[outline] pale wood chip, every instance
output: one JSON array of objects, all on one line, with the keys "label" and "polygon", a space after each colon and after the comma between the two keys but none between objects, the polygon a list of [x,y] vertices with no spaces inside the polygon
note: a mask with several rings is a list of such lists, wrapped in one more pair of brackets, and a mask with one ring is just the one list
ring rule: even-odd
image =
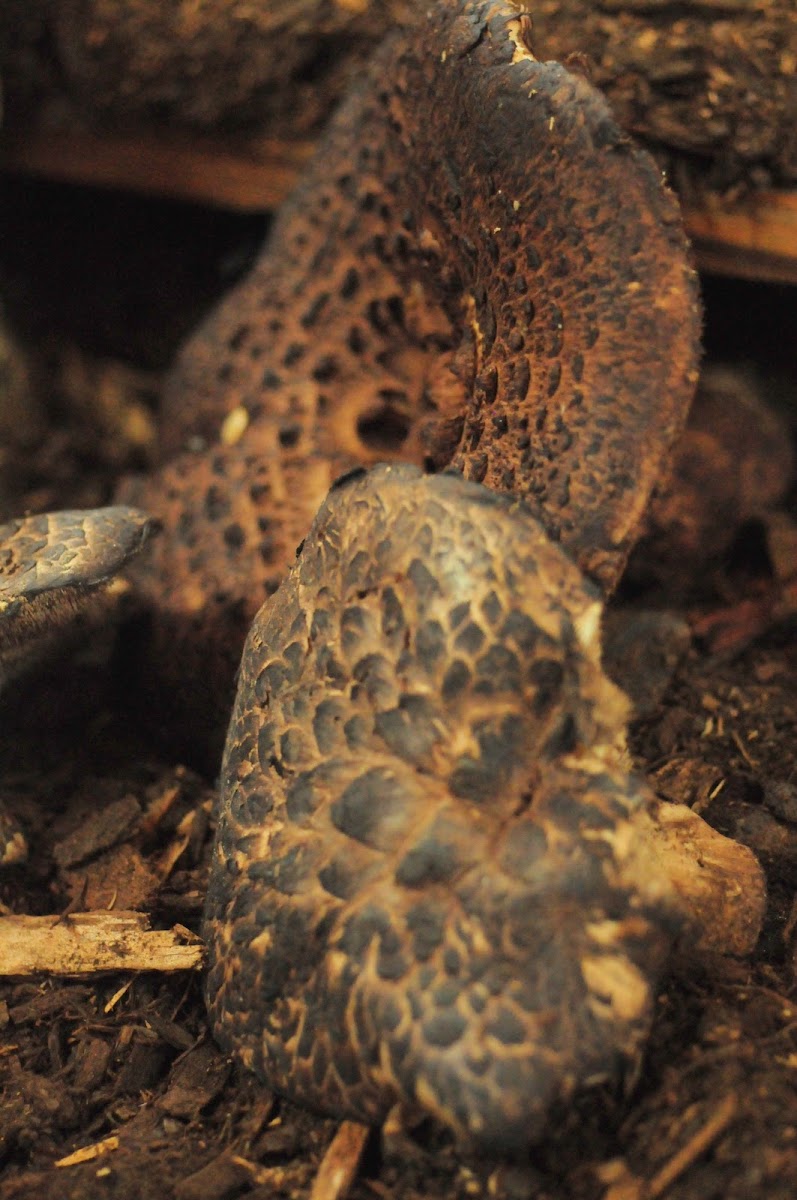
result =
[{"label": "pale wood chip", "polygon": [[357,1122],[347,1120],[340,1125],[322,1160],[312,1186],[311,1200],[343,1200],[347,1196],[356,1176],[365,1146],[370,1134],[370,1128]]},{"label": "pale wood chip", "polygon": [[56,1167],[67,1167],[91,1161],[118,1149],[119,1145],[119,1136],[113,1135],[91,1145],[80,1148],[71,1154],[55,1162]]},{"label": "pale wood chip", "polygon": [[200,968],[203,958],[202,947],[194,942],[187,944],[175,930],[150,930],[147,914],[135,912],[89,912],[71,914],[68,918],[9,915],[0,917],[0,976],[26,976],[42,972],[51,975],[78,975],[121,970],[174,971]]}]

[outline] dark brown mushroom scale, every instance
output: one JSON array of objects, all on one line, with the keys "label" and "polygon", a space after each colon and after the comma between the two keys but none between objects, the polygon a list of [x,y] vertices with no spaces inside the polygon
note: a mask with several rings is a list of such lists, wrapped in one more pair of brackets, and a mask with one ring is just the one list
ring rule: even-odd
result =
[{"label": "dark brown mushroom scale", "polygon": [[430,477],[405,463],[353,474],[330,493],[287,580],[261,612],[247,640],[222,774],[222,803],[204,925],[210,960],[207,995],[216,1037],[273,1087],[322,1112],[378,1123],[397,1102],[430,1115],[473,1149],[495,1155],[520,1154],[542,1133],[551,1112],[586,1084],[615,1083],[636,1069],[650,1021],[654,988],[677,925],[670,889],[639,845],[650,794],[618,764],[628,702],[600,670],[599,593],[550,539],[526,505],[450,474]]},{"label": "dark brown mushroom scale", "polygon": [[[0,526],[0,690],[15,677],[51,653],[55,648],[89,630],[104,616],[110,602],[106,587],[141,549],[151,530],[151,521],[144,513],[122,505],[100,509],[61,511],[12,520]],[[24,839],[14,819],[0,808],[0,867],[19,860],[26,852]]]},{"label": "dark brown mushroom scale", "polygon": [[695,284],[675,206],[653,162],[621,133],[598,92],[556,63],[537,63],[528,48],[529,18],[507,3],[439,2],[407,31],[391,36],[337,116],[302,184],[280,213],[258,264],[185,346],[167,390],[164,466],[155,479],[129,496],[162,519],[166,530],[135,579],[151,610],[142,675],[151,685],[147,706],[172,719],[185,747],[216,762],[242,640],[264,596],[273,593],[335,476],[353,466],[403,458],[435,471],[451,465],[468,478],[524,498],[548,530],[607,591],[618,578],[663,459],[684,419],[695,378],[698,326]]}]

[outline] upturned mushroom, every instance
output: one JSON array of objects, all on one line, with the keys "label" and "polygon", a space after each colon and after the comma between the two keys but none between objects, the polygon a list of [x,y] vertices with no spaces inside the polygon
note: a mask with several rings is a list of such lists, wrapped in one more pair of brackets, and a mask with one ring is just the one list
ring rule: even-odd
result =
[{"label": "upturned mushroom", "polygon": [[149,612],[143,644],[130,653],[148,690],[146,705],[193,756],[217,764],[243,638],[264,596],[273,593],[334,478],[349,468],[386,459],[407,459],[434,471],[451,465],[466,477],[525,498],[548,531],[606,591],[616,583],[661,466],[684,420],[695,382],[699,325],[696,289],[676,206],[653,161],[618,129],[602,97],[580,76],[534,58],[529,47],[530,19],[512,4],[441,2],[388,40],[341,109],[295,195],[282,208],[256,267],[187,343],[167,384],[161,471],[127,496],[162,520],[165,532],[133,574]]}]

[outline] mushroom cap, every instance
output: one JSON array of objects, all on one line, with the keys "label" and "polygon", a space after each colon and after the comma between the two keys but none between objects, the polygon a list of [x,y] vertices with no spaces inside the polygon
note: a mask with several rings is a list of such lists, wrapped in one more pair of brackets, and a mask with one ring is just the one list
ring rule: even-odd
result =
[{"label": "mushroom cap", "polygon": [[[294,196],[283,206],[256,267],[186,344],[166,389],[163,471],[128,497],[158,516],[166,528],[153,553],[135,569],[135,583],[153,612],[144,673],[155,682],[147,704],[159,708],[159,694],[179,690],[186,732],[222,727],[243,636],[263,597],[274,590],[334,477],[353,466],[403,458],[437,471],[451,464],[467,477],[524,497],[553,537],[608,591],[618,578],[660,467],[685,416],[695,380],[699,323],[695,284],[675,203],[651,158],[634,147],[613,121],[603,98],[583,79],[555,63],[537,63],[528,48],[528,19],[511,3],[445,0],[386,41],[341,109]],[[193,695],[181,681],[207,673],[210,662],[216,681]]]},{"label": "mushroom cap", "polygon": [[651,1018],[653,989],[678,924],[668,885],[638,852],[634,825],[647,819],[648,792],[619,765],[627,703],[599,665],[599,593],[549,539],[526,505],[449,473],[430,478],[408,464],[357,471],[331,490],[286,581],[261,610],[247,640],[222,772],[222,801],[205,918],[209,963],[207,995],[216,1037],[269,1084],[296,1100],[331,1114],[378,1122],[396,1102],[422,1110],[478,1150],[497,1155],[521,1153],[574,1091],[634,1071]]},{"label": "mushroom cap", "polygon": [[89,510],[67,510],[16,519],[0,525],[0,686],[13,675],[25,669],[54,644],[91,608],[98,594],[142,548],[153,526],[145,513],[123,505]]},{"label": "mushroom cap", "polygon": [[[109,588],[120,571],[142,547],[153,525],[145,514],[129,507],[118,506],[91,510],[69,510],[15,519],[0,525],[0,689],[56,649],[90,629],[96,620],[103,618],[110,603]],[[0,870],[21,861],[27,856],[27,840],[0,798]]]}]

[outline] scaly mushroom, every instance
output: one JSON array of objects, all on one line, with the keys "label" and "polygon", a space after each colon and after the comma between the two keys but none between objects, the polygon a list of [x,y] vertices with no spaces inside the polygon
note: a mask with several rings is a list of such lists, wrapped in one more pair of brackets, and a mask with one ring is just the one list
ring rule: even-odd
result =
[{"label": "scaly mushroom", "polygon": [[658,981],[684,917],[739,953],[751,949],[763,911],[763,880],[753,855],[718,835],[685,808],[664,816],[644,782],[628,773],[622,754],[628,701],[600,669],[600,593],[547,535],[526,504],[450,474],[428,477],[407,464],[355,472],[330,492],[286,581],[260,612],[247,641],[222,773],[222,800],[204,923],[210,962],[207,997],[216,1037],[270,1086],[322,1112],[378,1123],[394,1105],[432,1117],[477,1153],[522,1155],[578,1090],[634,1076],[645,1044]]},{"label": "scaly mushroom", "polygon": [[652,161],[620,132],[598,92],[556,63],[537,63],[528,46],[530,19],[508,3],[449,3],[437,3],[407,31],[391,36],[339,113],[297,192],[281,211],[256,267],[187,343],[167,387],[163,467],[155,478],[125,495],[163,520],[164,534],[133,574],[150,611],[145,655],[132,651],[149,691],[145,705],[182,736],[182,749],[216,763],[243,638],[263,598],[275,590],[333,479],[344,470],[387,458],[410,460],[436,471],[451,464],[467,477],[525,498],[548,530],[607,591],[616,583],[661,465],[685,416],[695,381],[699,324],[695,285],[675,204]]},{"label": "scaly mushroom", "polygon": [[[0,525],[0,688],[62,646],[86,633],[104,619],[127,586],[117,575],[143,547],[153,523],[143,513],[125,506],[104,508],[47,513],[13,520]],[[0,807],[0,867],[19,861],[28,853],[23,834],[12,817]]]}]

